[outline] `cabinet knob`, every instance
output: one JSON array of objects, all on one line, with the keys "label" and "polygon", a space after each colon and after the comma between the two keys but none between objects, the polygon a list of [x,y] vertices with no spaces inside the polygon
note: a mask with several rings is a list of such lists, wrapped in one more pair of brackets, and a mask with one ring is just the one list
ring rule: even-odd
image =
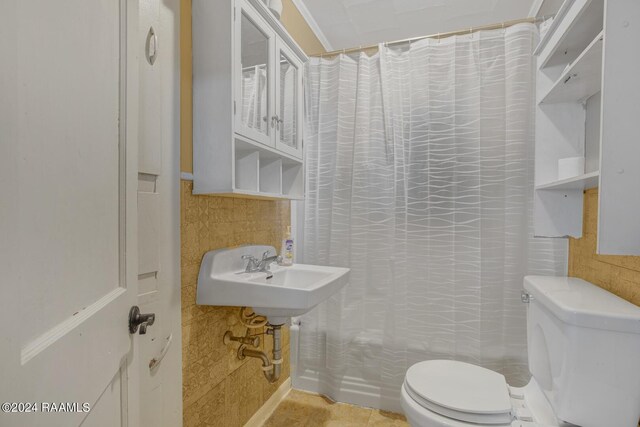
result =
[{"label": "cabinet knob", "polygon": [[277,115],[272,116],[271,128],[276,127],[276,128],[278,131],[280,127],[280,123],[284,122],[282,121],[284,120],[280,119],[278,115]]}]

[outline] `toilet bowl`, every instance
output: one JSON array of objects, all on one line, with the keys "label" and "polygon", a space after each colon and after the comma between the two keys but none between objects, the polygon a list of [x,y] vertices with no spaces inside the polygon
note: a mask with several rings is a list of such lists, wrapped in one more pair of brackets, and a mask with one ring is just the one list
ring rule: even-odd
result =
[{"label": "toilet bowl", "polygon": [[527,346],[529,370],[532,376],[530,382],[523,388],[509,387],[504,376],[488,369],[464,362],[448,360],[431,360],[417,363],[408,369],[401,391],[401,405],[410,424],[414,427],[461,427],[484,426],[535,427],[560,427],[574,425],[585,427],[636,427],[640,414],[640,372],[637,368],[637,357],[640,352],[640,308],[582,279],[562,277],[526,276],[524,282],[522,302],[527,304]]},{"label": "toilet bowl", "polygon": [[551,408],[546,402],[542,392],[533,380],[530,384],[523,388],[510,387],[500,373],[467,363],[447,360],[431,360],[413,365],[407,372],[401,391],[401,404],[408,421],[413,427],[469,427],[473,426],[540,427],[560,426],[555,417]]}]

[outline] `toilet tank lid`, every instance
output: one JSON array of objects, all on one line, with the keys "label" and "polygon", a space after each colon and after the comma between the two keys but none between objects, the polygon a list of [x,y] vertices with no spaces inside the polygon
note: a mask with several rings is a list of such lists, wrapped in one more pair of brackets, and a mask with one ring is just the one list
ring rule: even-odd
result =
[{"label": "toilet tank lid", "polygon": [[553,314],[566,323],[578,326],[621,332],[635,333],[640,334],[640,307],[633,304],[587,281],[578,278],[545,276],[526,276],[524,280],[524,288],[532,297],[550,310]]}]

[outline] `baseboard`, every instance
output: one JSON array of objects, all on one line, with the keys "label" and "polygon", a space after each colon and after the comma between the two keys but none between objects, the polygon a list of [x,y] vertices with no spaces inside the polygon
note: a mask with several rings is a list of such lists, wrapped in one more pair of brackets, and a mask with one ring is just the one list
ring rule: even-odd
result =
[{"label": "baseboard", "polygon": [[284,399],[291,389],[291,378],[287,378],[265,403],[262,406],[247,422],[243,427],[261,427],[264,423],[272,414],[283,399]]},{"label": "baseboard", "polygon": [[360,378],[345,376],[340,377],[339,381],[333,381],[325,376],[316,371],[310,370],[306,370],[296,373],[292,370],[293,384],[297,390],[301,390],[319,394],[327,397],[335,401],[365,407],[380,409],[397,413],[403,413],[400,403],[400,389],[396,392],[383,384],[372,385],[370,381],[365,381]]}]

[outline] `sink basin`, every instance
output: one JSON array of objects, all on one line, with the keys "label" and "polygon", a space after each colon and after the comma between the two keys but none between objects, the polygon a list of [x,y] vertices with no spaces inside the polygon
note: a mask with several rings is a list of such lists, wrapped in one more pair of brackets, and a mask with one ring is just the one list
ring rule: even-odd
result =
[{"label": "sink basin", "polygon": [[251,255],[259,259],[266,250],[272,255],[277,254],[272,246],[253,245],[207,252],[203,258],[198,278],[196,303],[202,305],[229,306],[249,306],[258,314],[266,316],[271,324],[285,324],[290,317],[303,314],[338,291],[348,282],[349,272],[348,268],[298,264],[291,266],[280,266],[275,263],[271,265],[272,278],[267,278],[267,274],[259,272],[245,274],[246,261],[242,260],[242,255]]}]

